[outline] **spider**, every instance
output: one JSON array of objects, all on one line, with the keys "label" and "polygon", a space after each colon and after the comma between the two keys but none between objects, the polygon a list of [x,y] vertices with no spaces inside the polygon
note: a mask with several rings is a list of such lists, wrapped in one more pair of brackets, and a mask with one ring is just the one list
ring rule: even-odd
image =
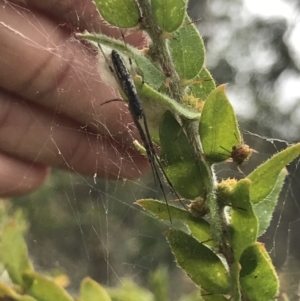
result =
[{"label": "spider", "polygon": [[[169,216],[170,222],[172,222],[169,205],[159,172],[159,169],[165,179],[171,190],[176,196],[180,200],[179,196],[176,192],[171,182],[166,174],[154,147],[149,130],[145,113],[140,99],[137,93],[136,88],[131,75],[119,53],[115,50],[112,50],[111,56],[114,69],[110,68],[113,73],[115,71],[117,79],[122,89],[128,100],[128,107],[135,125],[138,131],[147,155],[152,171],[154,180],[156,184],[158,184],[163,194],[166,203]],[[113,99],[103,103],[102,105],[115,101],[120,101],[120,99]],[[143,128],[139,121],[142,120],[144,128]],[[98,43],[98,46],[101,50],[101,47]]]}]

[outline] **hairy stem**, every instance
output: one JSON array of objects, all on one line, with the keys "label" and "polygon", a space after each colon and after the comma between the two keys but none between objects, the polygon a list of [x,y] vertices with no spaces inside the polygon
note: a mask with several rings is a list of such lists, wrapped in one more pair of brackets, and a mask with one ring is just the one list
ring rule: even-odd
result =
[{"label": "hairy stem", "polygon": [[167,72],[170,77],[170,87],[169,92],[171,97],[175,100],[180,103],[182,99],[183,95],[183,90],[180,83],[180,79],[177,73],[170,54],[169,50],[167,46],[167,41],[162,36],[162,32],[156,23],[155,17],[152,11],[151,4],[149,0],[138,0],[139,5],[141,10],[143,22],[142,24],[143,28],[148,34],[152,41],[151,48],[152,46],[152,52],[157,60],[158,58],[159,63],[164,71]]},{"label": "hairy stem", "polygon": [[[142,25],[144,30],[148,33],[152,41],[152,51],[155,55],[164,71],[167,70],[168,75],[170,76],[169,93],[173,99],[180,103],[182,102],[184,89],[180,83],[180,79],[177,73],[169,50],[167,44],[167,40],[163,38],[162,31],[158,26],[156,22],[155,17],[152,11],[150,0],[137,0],[139,4],[142,15],[143,23]],[[222,229],[220,213],[218,205],[216,201],[215,186],[213,172],[210,166],[204,157],[198,130],[198,122],[186,120],[179,116],[175,116],[182,126],[194,152],[195,158],[195,163],[199,165],[203,175],[201,182],[204,179],[210,179],[205,184],[208,205],[210,210],[212,231],[214,240],[217,245],[221,245],[221,237]]]}]

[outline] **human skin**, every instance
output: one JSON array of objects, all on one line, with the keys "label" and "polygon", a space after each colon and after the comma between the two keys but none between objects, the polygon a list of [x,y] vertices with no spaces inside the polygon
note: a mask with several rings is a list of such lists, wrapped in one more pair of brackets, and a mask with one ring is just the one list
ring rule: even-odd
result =
[{"label": "human skin", "polygon": [[[147,160],[132,147],[132,141],[139,136],[126,106],[123,102],[111,102],[102,106],[106,101],[119,97],[116,91],[105,84],[105,66],[99,66],[95,51],[92,47],[74,38],[74,32],[88,31],[105,33],[117,37],[120,33],[102,24],[92,0],[48,0],[0,1],[0,196],[11,196],[27,194],[42,185],[49,175],[50,167],[64,168],[81,174],[114,179],[125,178],[132,179],[140,177],[149,167]],[[141,35],[133,35],[126,41],[138,45],[143,41]]]}]

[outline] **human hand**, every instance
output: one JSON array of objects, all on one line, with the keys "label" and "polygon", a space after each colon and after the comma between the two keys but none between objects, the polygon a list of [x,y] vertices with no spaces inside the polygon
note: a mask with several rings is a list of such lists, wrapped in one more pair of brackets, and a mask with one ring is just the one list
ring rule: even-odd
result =
[{"label": "human hand", "polygon": [[[98,62],[91,48],[84,45],[73,37],[74,28],[80,32],[85,30],[109,34],[118,35],[118,32],[103,26],[92,0],[78,1],[0,0],[1,5],[0,10],[0,196],[9,196],[26,194],[38,188],[47,178],[51,166],[63,168],[83,174],[115,179],[122,178],[137,178],[149,167],[146,159],[132,147],[133,137],[138,137],[127,108],[123,102],[114,102],[101,106],[105,101],[116,98],[116,93],[101,80],[98,70]],[[140,35],[133,37],[137,45],[142,40]]]}]

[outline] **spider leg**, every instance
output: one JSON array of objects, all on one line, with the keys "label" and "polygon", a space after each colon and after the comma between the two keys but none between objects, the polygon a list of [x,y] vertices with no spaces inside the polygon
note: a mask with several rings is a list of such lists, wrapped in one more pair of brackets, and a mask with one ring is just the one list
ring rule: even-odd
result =
[{"label": "spider leg", "polygon": [[100,106],[102,106],[109,103],[114,102],[120,101],[125,102],[121,99],[115,98],[117,99],[114,99],[108,100],[101,104]]},{"label": "spider leg", "polygon": [[158,157],[156,152],[152,141],[147,123],[146,117],[144,113],[143,112],[142,117],[146,133],[148,143],[150,147],[152,155],[154,158],[159,167],[159,168],[163,175],[167,183],[170,188],[171,192],[175,194],[175,195],[178,199],[184,208],[188,211],[187,207],[185,205],[181,200],[181,198],[176,191],[173,185],[166,174],[159,158]]},{"label": "spider leg", "polygon": [[143,129],[140,124],[139,121],[134,119],[134,122],[138,130],[140,136],[145,148],[149,162],[151,166],[152,171],[155,183],[156,184],[158,184],[158,180],[159,176],[157,172],[156,171],[155,164],[155,160],[151,151],[151,149],[149,146],[149,144]]},{"label": "spider leg", "polygon": [[[156,165],[155,162],[157,162],[156,154],[153,145],[152,141],[148,135],[147,129],[146,131],[146,135],[142,127],[137,118],[133,115],[134,122],[139,132],[142,141],[146,150],[147,155],[150,163],[154,179],[156,185],[160,185],[159,186],[163,194],[167,207],[167,208],[170,221],[171,223],[172,221],[168,200],[166,196],[160,176]],[[142,116],[144,122],[145,122],[144,113]]]}]

